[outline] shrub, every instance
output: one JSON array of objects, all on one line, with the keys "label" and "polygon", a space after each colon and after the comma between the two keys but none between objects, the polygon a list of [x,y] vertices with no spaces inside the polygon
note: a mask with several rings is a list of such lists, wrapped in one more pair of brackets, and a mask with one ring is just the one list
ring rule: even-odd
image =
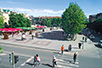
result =
[{"label": "shrub", "polygon": [[3,49],[2,48],[1,53],[3,53]]},{"label": "shrub", "polygon": [[0,47],[0,51],[1,50],[4,48]]}]

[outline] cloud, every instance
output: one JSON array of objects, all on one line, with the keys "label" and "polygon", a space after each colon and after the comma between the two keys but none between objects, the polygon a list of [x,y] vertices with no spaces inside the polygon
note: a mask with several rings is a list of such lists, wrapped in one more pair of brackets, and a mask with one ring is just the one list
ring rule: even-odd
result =
[{"label": "cloud", "polygon": [[14,4],[21,4],[21,2],[16,2],[8,0],[6,1],[2,1],[3,3]]},{"label": "cloud", "polygon": [[11,4],[15,4],[17,2],[7,1],[6,2]]},{"label": "cloud", "polygon": [[101,9],[96,10],[99,12],[97,13],[101,13],[102,11]]},{"label": "cloud", "polygon": [[64,11],[65,10],[57,10],[57,11],[50,9],[31,9],[19,8],[6,8],[4,9],[8,9],[12,11],[23,13],[27,13],[28,15],[39,16],[61,16]]}]

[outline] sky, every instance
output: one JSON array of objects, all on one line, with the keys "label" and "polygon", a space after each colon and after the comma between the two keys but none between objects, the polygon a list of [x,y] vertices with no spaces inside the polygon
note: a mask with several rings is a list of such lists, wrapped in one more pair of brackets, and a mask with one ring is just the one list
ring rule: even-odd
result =
[{"label": "sky", "polygon": [[98,13],[102,13],[102,0],[0,0],[0,8],[7,9],[11,10],[12,11],[23,13],[27,13],[29,15],[33,15],[34,17],[43,16],[61,16],[65,10],[65,9],[69,7],[69,3],[72,2],[74,2],[78,4],[83,11],[84,13],[87,17],[88,19],[89,15],[97,14]]}]

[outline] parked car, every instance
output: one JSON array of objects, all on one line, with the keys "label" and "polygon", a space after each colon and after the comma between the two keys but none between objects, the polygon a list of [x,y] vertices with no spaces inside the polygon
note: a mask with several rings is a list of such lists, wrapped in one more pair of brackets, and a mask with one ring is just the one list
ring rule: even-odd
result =
[{"label": "parked car", "polygon": [[96,38],[91,34],[90,36],[89,34],[89,38],[93,40]]},{"label": "parked car", "polygon": [[98,42],[98,46],[101,47],[102,47],[102,40],[101,40]]}]

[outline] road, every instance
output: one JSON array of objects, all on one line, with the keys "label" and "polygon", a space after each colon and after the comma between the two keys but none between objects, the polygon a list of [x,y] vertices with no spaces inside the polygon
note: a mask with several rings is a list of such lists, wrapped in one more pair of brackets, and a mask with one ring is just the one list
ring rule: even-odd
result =
[{"label": "road", "polygon": [[80,53],[79,58],[79,62],[80,60],[79,64],[79,68],[102,68],[102,48],[97,48],[97,47],[94,49],[89,51],[83,52],[85,53]]},{"label": "road", "polygon": [[72,57],[73,53],[66,54],[62,55],[57,51],[46,50],[42,49],[36,49],[31,47],[27,47],[23,46],[24,47],[20,46],[14,45],[0,44],[1,48],[2,46],[4,50],[4,53],[1,53],[0,56],[1,59],[0,64],[0,68],[12,68],[11,63],[9,61],[9,55],[13,50],[14,52],[14,54],[19,56],[19,60],[15,66],[17,68],[32,68],[33,66],[32,67],[33,63],[33,59],[34,55],[38,54],[40,56],[41,60],[41,65],[39,66],[36,67],[38,68],[52,68],[52,61],[53,55],[55,55],[57,59],[58,62],[57,63],[58,65],[54,68],[75,68],[80,67],[78,65],[78,61],[77,64],[73,64]]}]

